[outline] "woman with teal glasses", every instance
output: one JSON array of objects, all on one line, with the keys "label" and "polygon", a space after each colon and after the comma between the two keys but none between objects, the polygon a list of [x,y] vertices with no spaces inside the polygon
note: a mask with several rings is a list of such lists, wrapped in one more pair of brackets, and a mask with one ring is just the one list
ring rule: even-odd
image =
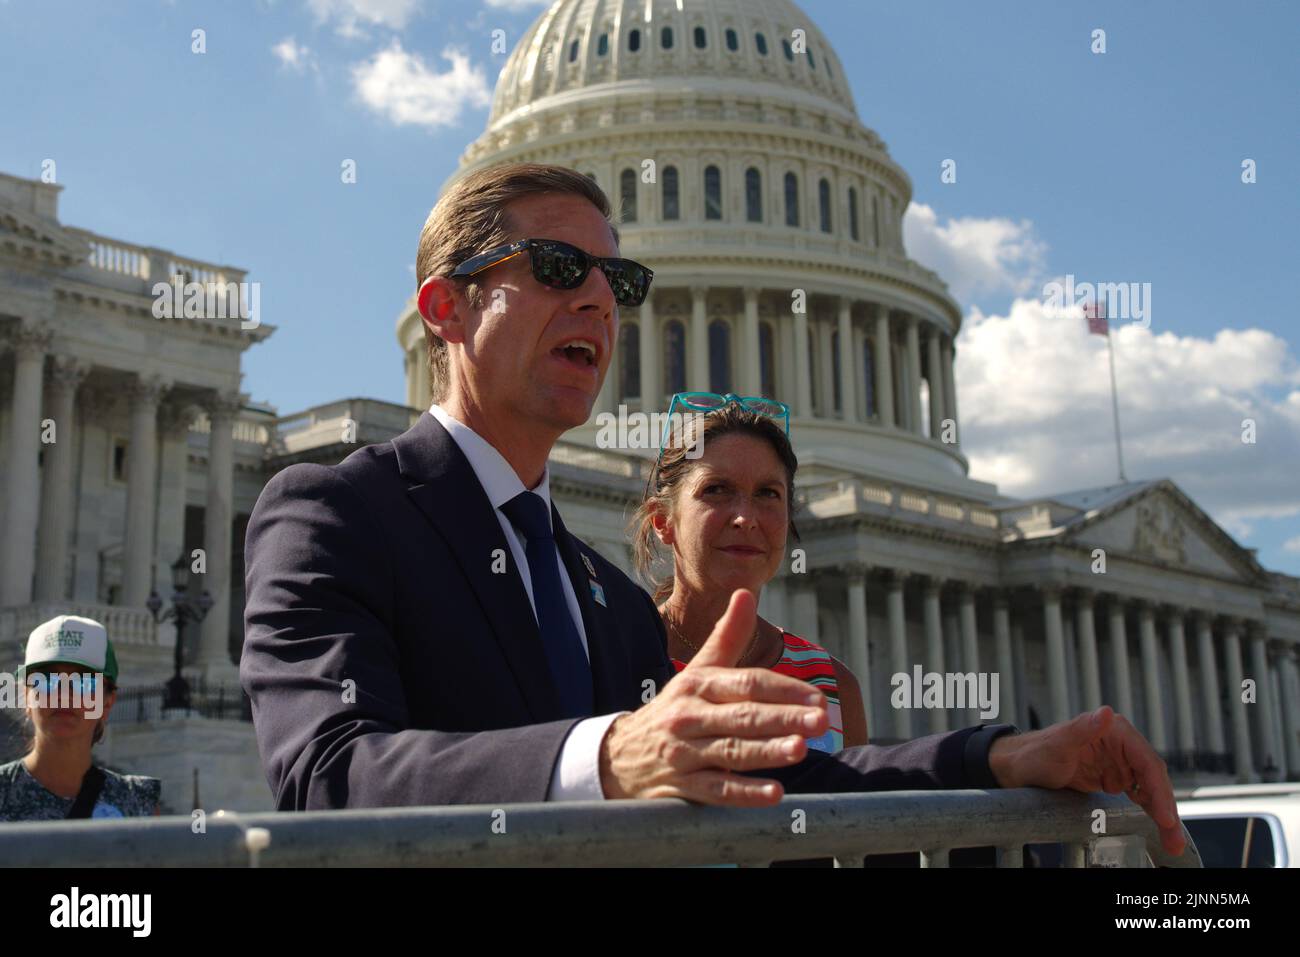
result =
[{"label": "woman with teal glasses", "polygon": [[[633,523],[634,558],[639,573],[654,586],[654,598],[667,629],[669,654],[679,672],[705,642],[736,589],[749,589],[757,597],[782,566],[788,535],[797,535],[790,512],[797,461],[788,437],[789,411],[785,404],[771,399],[697,392],[674,395],[660,455]],[[767,667],[806,680],[826,693],[831,722],[826,734],[808,741],[808,747],[830,752],[868,743],[866,716],[857,679],[847,667],[822,648],[759,617],[755,634],[736,667]],[[661,546],[671,553],[671,574],[655,581],[655,563],[662,557]]]}]

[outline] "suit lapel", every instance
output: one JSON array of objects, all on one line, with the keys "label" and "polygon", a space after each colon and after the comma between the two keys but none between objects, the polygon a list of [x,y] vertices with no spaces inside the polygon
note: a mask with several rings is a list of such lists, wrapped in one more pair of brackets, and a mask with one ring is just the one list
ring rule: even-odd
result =
[{"label": "suit lapel", "polygon": [[582,615],[593,679],[593,695],[594,713],[598,715],[626,708],[618,690],[625,685],[628,668],[627,657],[613,627],[609,609],[596,603],[593,598],[591,584],[594,579],[585,567],[575,539],[569,534],[552,501],[552,518],[555,537],[566,570],[575,592]]},{"label": "suit lapel", "polygon": [[[517,567],[494,508],[469,463],[452,438],[433,416],[426,411],[411,429],[392,440],[401,474],[412,482],[407,489],[408,495],[448,544],[466,576],[536,723],[564,717],[542,646],[535,617]],[[507,573],[494,573],[493,566],[499,567],[503,555]]]}]

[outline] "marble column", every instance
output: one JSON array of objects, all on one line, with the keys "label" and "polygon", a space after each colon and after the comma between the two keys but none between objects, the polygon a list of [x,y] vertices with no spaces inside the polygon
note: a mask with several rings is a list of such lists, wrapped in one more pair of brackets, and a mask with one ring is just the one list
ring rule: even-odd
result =
[{"label": "marble column", "polygon": [[761,396],[765,394],[762,387],[760,329],[758,305],[759,301],[759,290],[754,287],[745,287],[743,291],[744,301],[744,312],[741,345],[742,367],[739,377],[739,394]]},{"label": "marble column", "polygon": [[996,590],[993,595],[993,622],[996,664],[999,675],[1000,703],[1000,711],[997,721],[1015,723],[1018,719],[1018,711],[1016,698],[1014,657],[1011,633],[1009,604],[1006,594],[1000,590]]},{"label": "marble column", "polygon": [[839,375],[842,417],[845,422],[857,422],[857,405],[856,384],[858,380],[857,371],[861,353],[854,349],[854,342],[852,318],[852,300],[848,297],[840,297],[838,317],[839,348]]},{"label": "marble column", "polygon": [[1154,610],[1150,603],[1144,601],[1139,604],[1139,634],[1143,676],[1143,687],[1146,715],[1146,736],[1156,751],[1163,755],[1167,753],[1169,748],[1164,719],[1162,686],[1159,669],[1159,646],[1154,624]]},{"label": "marble column", "polygon": [[[962,655],[962,672],[979,674],[981,670],[979,659],[979,654],[975,591],[971,585],[963,582],[958,584]],[[973,724],[981,723],[978,704],[968,703],[966,722]]]},{"label": "marble column", "polygon": [[942,440],[943,421],[946,417],[946,387],[940,345],[940,333],[937,326],[931,324],[927,338],[927,367],[930,390],[930,436],[936,441]]},{"label": "marble column", "polygon": [[1274,766],[1281,766],[1273,733],[1273,724],[1270,718],[1272,691],[1267,663],[1266,640],[1260,626],[1253,625],[1247,639],[1250,652],[1252,676],[1256,683],[1256,704],[1254,708],[1259,728],[1260,767],[1265,770],[1271,762]]},{"label": "marble column", "polygon": [[822,417],[831,418],[835,417],[834,404],[834,393],[835,387],[834,374],[834,352],[832,338],[833,329],[831,323],[823,317],[817,317],[814,323],[818,348],[818,389]]},{"label": "marble column", "polygon": [[942,339],[942,365],[945,397],[947,402],[947,416],[953,420],[955,444],[960,445],[960,431],[957,407],[957,398],[954,379],[954,358],[952,339],[945,335]]},{"label": "marble column", "polygon": [[1234,755],[1237,772],[1236,781],[1243,783],[1259,781],[1254,769],[1254,760],[1249,719],[1246,703],[1242,700],[1244,676],[1240,643],[1241,624],[1235,619],[1227,619],[1224,628],[1224,654],[1230,717],[1234,742]]},{"label": "marble column", "polygon": [[710,365],[707,308],[708,286],[692,286],[691,290],[692,298],[692,312],[689,336],[690,340],[688,386],[689,391],[710,391],[709,372]]},{"label": "marble column", "polygon": [[1219,693],[1216,661],[1214,651],[1211,620],[1206,614],[1199,612],[1195,614],[1202,707],[1205,724],[1208,749],[1211,753],[1221,755],[1226,754],[1226,748]]},{"label": "marble column", "polygon": [[43,468],[39,531],[36,560],[35,601],[54,602],[65,600],[69,549],[69,537],[74,509],[76,438],[81,423],[74,423],[77,390],[91,368],[89,363],[81,362],[70,356],[58,356],[49,367],[47,412],[54,425],[54,441],[46,446],[46,460]]},{"label": "marble column", "polygon": [[1094,612],[1094,595],[1089,589],[1080,589],[1076,596],[1076,637],[1081,670],[1082,686],[1082,705],[1084,710],[1094,711],[1102,706],[1102,697]]},{"label": "marble column", "polygon": [[1185,609],[1177,607],[1171,607],[1167,623],[1169,648],[1174,680],[1177,748],[1190,759],[1195,749],[1195,739],[1190,674],[1187,655],[1184,622]]},{"label": "marble column", "polygon": [[[941,595],[943,584],[943,578],[931,577],[925,581],[923,588],[923,610],[926,645],[927,670],[942,674],[946,671],[942,625]],[[930,709],[929,713],[929,732],[934,733],[948,730],[948,718],[946,709]]]},{"label": "marble column", "polygon": [[169,381],[157,376],[137,378],[129,388],[130,406],[130,433],[127,457],[127,499],[123,570],[124,583],[122,604],[131,607],[144,607],[155,585],[155,563],[154,544],[156,520],[157,436],[157,417],[159,402],[170,386]]},{"label": "marble column", "polygon": [[918,319],[915,315],[906,315],[907,395],[909,413],[909,429],[917,434],[923,434],[920,395],[921,370]]},{"label": "marble column", "polygon": [[791,601],[791,621],[786,627],[811,642],[820,644],[817,595],[815,583],[807,573],[790,576],[787,590]]},{"label": "marble column", "polygon": [[[894,674],[904,674],[911,678],[912,672],[908,659],[904,597],[904,587],[905,573],[893,572],[887,582],[887,611],[889,622],[891,661]],[[895,708],[893,712],[893,731],[895,737],[903,740],[912,738],[911,710]]]},{"label": "marble column", "polygon": [[795,372],[794,376],[795,394],[794,415],[801,417],[811,417],[813,413],[811,393],[811,382],[809,374],[809,327],[806,312],[795,312],[794,317],[794,342]]},{"label": "marble column", "polygon": [[1280,771],[1279,780],[1288,780],[1297,769],[1290,763],[1288,751],[1285,708],[1282,698],[1284,689],[1283,676],[1280,666],[1280,656],[1282,645],[1281,641],[1268,641],[1266,648],[1269,681],[1271,729],[1277,750],[1276,762]]},{"label": "marble column", "polygon": [[1296,646],[1283,644],[1279,652],[1279,661],[1281,685],[1281,702],[1283,709],[1283,727],[1286,739],[1287,763],[1293,778],[1300,777],[1300,685],[1297,681]]},{"label": "marble column", "polygon": [[1126,632],[1126,617],[1123,599],[1113,596],[1108,599],[1109,619],[1109,636],[1116,691],[1113,707],[1131,722],[1135,722],[1135,715]]},{"label": "marble column", "polygon": [[1081,691],[1079,685],[1080,668],[1075,637],[1074,619],[1064,594],[1062,598],[1062,626],[1065,654],[1065,665],[1067,696],[1067,712],[1071,717],[1080,712]]},{"label": "marble column", "polygon": [[894,428],[896,421],[893,396],[894,392],[892,368],[889,311],[883,304],[876,304],[873,355],[875,374],[875,386],[880,425]]},{"label": "marble column", "polygon": [[653,303],[653,295],[649,295],[640,307],[638,327],[640,367],[641,405],[642,411],[653,412],[667,408],[664,401],[662,376],[659,366],[659,362],[662,350]]},{"label": "marble column", "polygon": [[42,397],[45,357],[52,340],[50,329],[42,324],[24,324],[11,333],[10,342],[14,352],[14,368],[7,455],[9,459],[4,495],[5,526],[0,538],[0,606],[25,605],[31,603],[40,505],[40,461]]},{"label": "marble column", "polygon": [[849,644],[848,665],[858,680],[862,695],[865,716],[871,714],[871,684],[868,623],[866,596],[866,566],[854,564],[847,567],[848,636]]},{"label": "marble column", "polygon": [[1068,678],[1066,673],[1064,633],[1060,599],[1061,595],[1059,586],[1049,585],[1042,588],[1048,682],[1050,694],[1050,724],[1069,719]]},{"label": "marble column", "polygon": [[1016,721],[1020,728],[1026,730],[1030,729],[1030,705],[1031,691],[1025,671],[1027,660],[1023,621],[1018,617],[1011,617],[1011,639],[1015,694],[1017,709],[1015,713]]},{"label": "marble column", "polygon": [[201,625],[199,659],[197,663],[210,682],[237,680],[237,667],[232,663],[229,648],[233,504],[232,500],[234,469],[233,426],[241,405],[239,393],[229,392],[212,396],[206,405],[210,421],[206,508],[204,527],[204,546],[207,562],[204,584],[214,603]]}]

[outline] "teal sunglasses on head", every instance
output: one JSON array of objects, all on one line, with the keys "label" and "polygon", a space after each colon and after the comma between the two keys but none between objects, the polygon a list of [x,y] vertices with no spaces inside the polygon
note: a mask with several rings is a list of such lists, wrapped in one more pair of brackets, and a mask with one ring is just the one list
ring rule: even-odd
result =
[{"label": "teal sunglasses on head", "polygon": [[774,418],[783,418],[785,433],[789,435],[789,407],[785,403],[769,398],[753,396],[739,396],[733,393],[722,394],[711,392],[680,392],[672,396],[660,445],[660,451],[656,465],[660,461],[666,448],[674,411],[679,407],[692,412],[706,414],[717,412],[733,403],[748,411]]}]

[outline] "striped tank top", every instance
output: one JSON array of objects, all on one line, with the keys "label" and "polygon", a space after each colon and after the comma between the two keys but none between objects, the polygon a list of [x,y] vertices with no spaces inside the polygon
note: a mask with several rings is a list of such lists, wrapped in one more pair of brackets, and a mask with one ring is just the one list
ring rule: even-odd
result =
[{"label": "striped tank top", "polygon": [[[782,631],[784,646],[782,656],[771,670],[800,679],[822,690],[826,696],[829,721],[828,730],[820,737],[806,739],[809,748],[834,754],[844,749],[843,722],[838,684],[831,655],[823,648],[791,633]],[[687,666],[673,658],[672,663],[678,673]]]}]

